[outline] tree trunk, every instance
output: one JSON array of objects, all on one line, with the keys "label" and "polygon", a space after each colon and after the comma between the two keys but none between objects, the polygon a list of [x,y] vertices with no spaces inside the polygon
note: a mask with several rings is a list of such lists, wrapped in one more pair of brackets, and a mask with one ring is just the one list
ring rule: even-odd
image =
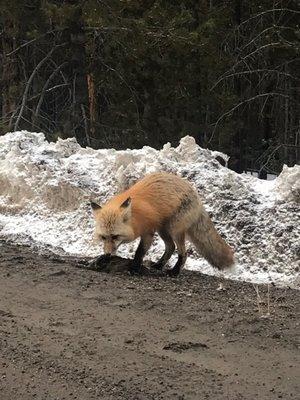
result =
[{"label": "tree trunk", "polygon": [[71,52],[71,65],[73,80],[73,99],[71,113],[71,126],[72,132],[68,132],[68,136],[75,136],[80,144],[83,145],[87,144],[86,141],[87,134],[86,129],[86,122],[82,112],[82,106],[87,109],[89,109],[87,78],[87,61],[85,45],[86,41],[82,16],[82,9],[78,7],[74,16],[66,32]]},{"label": "tree trunk", "polygon": [[5,122],[2,125],[2,133],[12,130],[12,114],[16,111],[18,99],[20,94],[18,65],[15,53],[11,54],[16,47],[17,28],[15,22],[6,18],[3,23],[4,28],[2,35],[2,71],[1,84],[2,106],[2,120]]},{"label": "tree trunk", "polygon": [[87,82],[88,90],[89,104],[90,124],[90,132],[92,137],[95,138],[96,130],[97,110],[96,98],[95,93],[95,88],[94,77],[92,73],[91,73],[87,75]]}]

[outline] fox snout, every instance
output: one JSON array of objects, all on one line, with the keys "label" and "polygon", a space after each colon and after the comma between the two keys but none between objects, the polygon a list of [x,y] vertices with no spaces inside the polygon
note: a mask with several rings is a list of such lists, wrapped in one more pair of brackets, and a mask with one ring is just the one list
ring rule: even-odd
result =
[{"label": "fox snout", "polygon": [[115,255],[117,249],[119,244],[112,240],[105,240],[104,243],[104,254],[111,255]]}]

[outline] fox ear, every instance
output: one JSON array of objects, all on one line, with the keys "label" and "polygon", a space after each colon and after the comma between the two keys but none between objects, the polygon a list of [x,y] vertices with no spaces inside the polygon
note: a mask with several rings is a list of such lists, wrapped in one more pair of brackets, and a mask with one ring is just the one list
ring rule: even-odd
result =
[{"label": "fox ear", "polygon": [[131,199],[129,196],[121,205],[120,207],[123,211],[122,215],[123,217],[123,221],[126,222],[128,221],[131,216]]},{"label": "fox ear", "polygon": [[121,205],[120,207],[124,209],[128,208],[131,204],[131,199],[129,196]]},{"label": "fox ear", "polygon": [[90,204],[93,211],[94,212],[100,210],[102,207],[98,204],[92,201],[91,200]]}]

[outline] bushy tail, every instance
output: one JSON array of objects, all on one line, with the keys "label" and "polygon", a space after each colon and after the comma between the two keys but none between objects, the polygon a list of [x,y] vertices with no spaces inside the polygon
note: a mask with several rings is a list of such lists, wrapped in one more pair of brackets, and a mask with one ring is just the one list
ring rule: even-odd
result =
[{"label": "bushy tail", "polygon": [[188,230],[188,235],[191,241],[195,246],[198,253],[204,257],[211,265],[221,270],[229,268],[234,265],[234,253],[230,246],[224,241],[215,228],[209,216],[206,211],[202,210],[201,214],[198,219]]}]

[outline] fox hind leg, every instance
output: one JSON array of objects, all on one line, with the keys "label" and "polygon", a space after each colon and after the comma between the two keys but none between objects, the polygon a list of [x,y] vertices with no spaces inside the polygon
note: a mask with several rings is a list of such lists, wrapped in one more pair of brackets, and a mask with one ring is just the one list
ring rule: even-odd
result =
[{"label": "fox hind leg", "polygon": [[164,267],[172,255],[175,249],[175,245],[173,240],[170,234],[165,230],[160,230],[158,233],[163,240],[165,245],[165,251],[161,258],[158,261],[151,266],[156,269],[160,270]]},{"label": "fox hind leg", "polygon": [[185,233],[179,233],[181,234],[176,234],[174,237],[174,241],[175,241],[178,253],[178,259],[174,267],[167,272],[169,276],[178,276],[180,272],[186,261],[187,257],[185,242]]}]

